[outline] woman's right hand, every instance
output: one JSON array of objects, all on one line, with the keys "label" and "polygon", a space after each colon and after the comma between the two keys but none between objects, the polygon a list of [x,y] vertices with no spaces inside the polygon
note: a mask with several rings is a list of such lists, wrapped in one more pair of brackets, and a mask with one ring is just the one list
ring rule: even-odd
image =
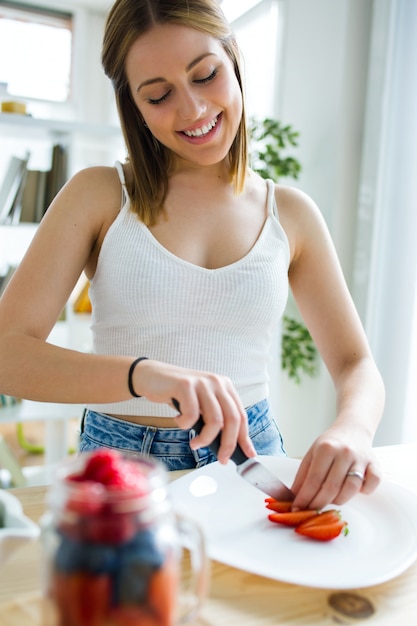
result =
[{"label": "woman's right hand", "polygon": [[167,404],[173,407],[173,397],[181,407],[181,413],[175,419],[180,429],[191,429],[202,414],[205,425],[200,433],[189,444],[195,450],[209,445],[221,431],[221,443],[218,455],[219,463],[227,463],[234,451],[238,442],[248,457],[256,456],[256,452],[249,437],[247,416],[236,390],[229,378],[202,371],[184,368],[149,359],[139,363],[133,374],[133,385],[135,390],[150,401]]}]

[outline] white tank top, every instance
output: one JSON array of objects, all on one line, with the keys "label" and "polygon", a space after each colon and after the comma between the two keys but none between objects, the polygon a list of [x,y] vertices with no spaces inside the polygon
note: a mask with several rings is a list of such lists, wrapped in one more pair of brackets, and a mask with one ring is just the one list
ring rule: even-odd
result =
[{"label": "white tank top", "polygon": [[[268,367],[271,337],[284,311],[288,295],[289,243],[278,218],[272,181],[266,181],[268,214],[260,235],[251,250],[241,259],[229,265],[215,269],[206,269],[179,258],[164,248],[131,210],[121,163],[116,163],[124,191],[123,204],[119,214],[109,229],[102,244],[95,275],[90,286],[92,310],[93,353],[110,355],[143,356],[172,364],[229,376],[233,382],[245,407],[251,406],[268,396]],[[145,398],[136,398],[123,402],[87,405],[90,409],[100,412],[125,415],[172,417],[177,413],[167,405],[150,402]]]}]

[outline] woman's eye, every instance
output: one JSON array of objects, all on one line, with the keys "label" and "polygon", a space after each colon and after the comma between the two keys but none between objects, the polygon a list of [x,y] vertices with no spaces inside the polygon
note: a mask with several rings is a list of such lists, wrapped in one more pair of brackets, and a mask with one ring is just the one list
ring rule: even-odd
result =
[{"label": "woman's eye", "polygon": [[211,82],[216,76],[217,74],[217,69],[214,69],[210,75],[202,79],[195,80],[196,83],[203,84]]},{"label": "woman's eye", "polygon": [[157,105],[163,103],[168,97],[170,93],[170,91],[169,91],[159,98],[155,99],[151,98],[148,98],[148,103],[153,105]]},{"label": "woman's eye", "polygon": [[[169,96],[172,90],[168,90],[164,95],[159,98],[147,98],[147,102],[152,105],[158,105],[163,103]],[[214,69],[209,75],[201,79],[195,79],[194,82],[198,84],[206,84],[210,82],[217,76],[218,70]]]}]

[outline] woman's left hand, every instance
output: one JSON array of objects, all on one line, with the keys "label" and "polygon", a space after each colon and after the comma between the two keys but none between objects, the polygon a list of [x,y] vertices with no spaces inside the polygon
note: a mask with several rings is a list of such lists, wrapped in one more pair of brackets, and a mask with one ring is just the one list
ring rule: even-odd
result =
[{"label": "woman's left hand", "polygon": [[340,505],[345,503],[359,492],[366,494],[372,493],[380,483],[381,477],[381,472],[372,452],[372,446],[369,437],[357,432],[332,427],[318,437],[306,454],[301,463],[291,488],[296,495],[293,508],[298,509],[320,509],[331,503]]}]

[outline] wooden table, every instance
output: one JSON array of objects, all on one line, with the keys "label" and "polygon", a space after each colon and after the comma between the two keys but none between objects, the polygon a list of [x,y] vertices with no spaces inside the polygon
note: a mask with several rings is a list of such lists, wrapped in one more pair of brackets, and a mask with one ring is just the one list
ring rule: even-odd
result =
[{"label": "wooden table", "polygon": [[[336,609],[333,605],[336,591],[332,590],[310,588],[274,581],[226,566],[217,562],[212,562],[210,595],[195,626],[276,626],[280,625],[315,626],[333,626],[337,624],[368,624],[372,626],[389,626],[417,624],[417,562],[401,575],[386,583],[364,589],[353,589],[337,598]],[[39,582],[40,546],[38,542],[33,542],[18,550],[0,572],[0,626],[42,626]],[[417,444],[384,447],[376,449],[386,478],[397,482],[417,492]],[[30,487],[12,490],[22,503],[26,514],[37,522],[44,510],[45,487]]]}]

